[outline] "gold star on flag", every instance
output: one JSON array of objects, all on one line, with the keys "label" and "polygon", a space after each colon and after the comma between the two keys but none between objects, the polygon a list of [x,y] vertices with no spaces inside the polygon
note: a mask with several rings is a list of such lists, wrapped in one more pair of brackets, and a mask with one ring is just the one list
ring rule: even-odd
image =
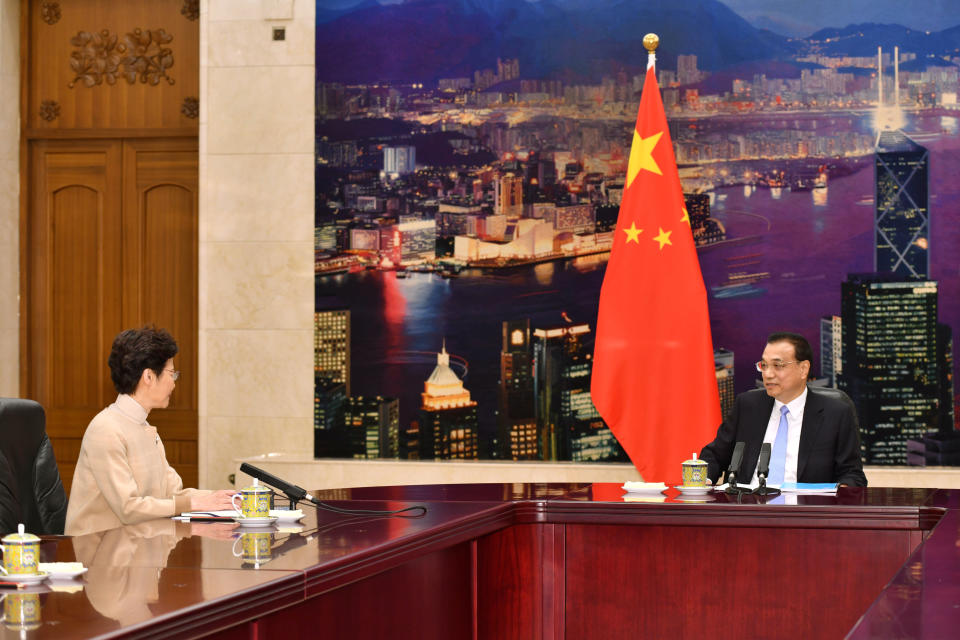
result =
[{"label": "gold star on flag", "polygon": [[661,131],[647,138],[642,138],[635,129],[633,139],[628,165],[627,180],[627,186],[630,186],[640,171],[640,170],[645,169],[659,175],[663,175],[655,160],[651,155],[657,143],[662,135]]},{"label": "gold star on flag", "polygon": [[627,235],[627,242],[633,241],[639,244],[639,234],[643,232],[643,229],[636,228],[635,223],[632,222],[630,228],[624,229],[623,230]]},{"label": "gold star on flag", "polygon": [[682,207],[683,215],[681,219],[681,222],[686,222],[689,227],[690,223],[691,225],[687,209],[684,207]]},{"label": "gold star on flag", "polygon": [[653,240],[660,243],[660,250],[662,250],[665,245],[672,245],[670,238],[672,231],[665,231],[661,228],[659,228],[659,235],[653,238]]}]

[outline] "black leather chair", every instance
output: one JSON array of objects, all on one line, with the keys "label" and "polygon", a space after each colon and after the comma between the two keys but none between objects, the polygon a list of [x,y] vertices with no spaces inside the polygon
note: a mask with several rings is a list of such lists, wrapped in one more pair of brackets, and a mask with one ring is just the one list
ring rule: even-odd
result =
[{"label": "black leather chair", "polygon": [[49,438],[45,431],[45,412],[40,404],[32,400],[0,398],[0,535],[16,532],[18,523],[24,523],[27,532],[38,534],[62,534],[64,529],[67,501]]}]

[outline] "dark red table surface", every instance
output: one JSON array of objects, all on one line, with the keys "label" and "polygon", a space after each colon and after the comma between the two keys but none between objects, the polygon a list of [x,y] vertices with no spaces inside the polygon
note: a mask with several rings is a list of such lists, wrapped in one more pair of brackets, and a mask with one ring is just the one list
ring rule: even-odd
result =
[{"label": "dark red table surface", "polygon": [[[836,496],[802,496],[765,499],[714,494],[694,502],[674,490],[647,496],[625,494],[617,484],[502,484],[377,487],[313,492],[339,508],[390,510],[421,504],[427,507],[426,515],[411,518],[338,514],[305,506],[303,522],[257,530],[226,524],[159,520],[75,538],[54,537],[43,540],[43,561],[81,561],[90,571],[77,581],[31,587],[41,607],[40,626],[27,632],[32,637],[72,638],[131,631],[145,625],[209,624],[216,629],[218,610],[261,612],[277,609],[423,554],[483,536],[515,524],[557,522],[631,523],[680,522],[684,524],[741,523],[764,526],[796,526],[801,519],[815,516],[822,526],[921,529],[925,539],[852,631],[850,638],[955,638],[960,621],[960,491],[927,489],[841,489]],[[0,638],[21,636],[22,625],[4,623]],[[259,542],[261,553],[249,553]]]},{"label": "dark red table surface", "polygon": [[399,500],[408,501],[427,500],[432,502],[451,501],[457,502],[470,501],[491,501],[512,502],[520,500],[541,500],[556,499],[575,494],[590,487],[591,483],[479,483],[477,484],[451,484],[366,487],[313,491],[312,494],[321,500]]}]

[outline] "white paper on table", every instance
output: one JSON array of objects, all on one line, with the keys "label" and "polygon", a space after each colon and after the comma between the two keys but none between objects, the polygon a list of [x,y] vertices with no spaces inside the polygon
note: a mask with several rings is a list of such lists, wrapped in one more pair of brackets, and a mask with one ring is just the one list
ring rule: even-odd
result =
[{"label": "white paper on table", "polygon": [[655,483],[628,481],[623,484],[621,488],[630,493],[659,493],[669,488],[663,482]]},{"label": "white paper on table", "polygon": [[[836,495],[836,484],[827,483],[823,484],[799,483],[785,483],[781,485],[769,484],[765,486],[772,488],[780,489],[784,493],[790,494],[811,495],[826,495],[831,496]],[[745,490],[752,490],[758,488],[759,482],[753,482],[747,485],[737,484],[738,487]],[[725,491],[729,485],[726,483],[714,487],[716,491]]]}]

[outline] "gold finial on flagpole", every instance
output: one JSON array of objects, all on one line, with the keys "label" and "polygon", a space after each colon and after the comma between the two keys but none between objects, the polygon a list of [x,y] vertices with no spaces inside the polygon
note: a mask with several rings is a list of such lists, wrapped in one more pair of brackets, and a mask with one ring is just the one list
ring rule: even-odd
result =
[{"label": "gold finial on flagpole", "polygon": [[644,36],[643,40],[643,44],[646,50],[650,53],[654,53],[658,47],[659,43],[659,37],[653,33],[649,33]]}]

